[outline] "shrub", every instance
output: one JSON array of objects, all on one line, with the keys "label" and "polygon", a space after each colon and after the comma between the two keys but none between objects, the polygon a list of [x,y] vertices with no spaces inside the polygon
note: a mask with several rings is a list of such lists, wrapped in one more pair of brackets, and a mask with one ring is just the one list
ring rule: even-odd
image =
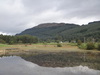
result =
[{"label": "shrub", "polygon": [[100,45],[99,43],[97,49],[100,50]]},{"label": "shrub", "polygon": [[0,43],[5,44],[6,42],[2,39],[0,39]]},{"label": "shrub", "polygon": [[81,43],[83,44],[77,46],[81,49],[86,49],[87,48],[87,44],[85,43]]},{"label": "shrub", "polygon": [[58,42],[57,47],[61,47],[63,46],[59,43]]},{"label": "shrub", "polygon": [[77,45],[81,45],[82,43],[81,39],[80,41],[79,39],[77,42]]},{"label": "shrub", "polygon": [[94,43],[87,43],[87,50],[91,50],[95,49]]}]

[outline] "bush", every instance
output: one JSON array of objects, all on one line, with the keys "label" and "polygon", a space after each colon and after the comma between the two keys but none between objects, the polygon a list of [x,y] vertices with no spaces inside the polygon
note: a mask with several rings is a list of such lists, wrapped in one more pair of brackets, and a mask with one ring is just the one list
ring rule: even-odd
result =
[{"label": "bush", "polygon": [[0,39],[0,43],[5,44],[6,42],[2,39]]},{"label": "bush", "polygon": [[85,43],[81,43],[83,44],[77,46],[81,49],[87,49],[87,44]]},{"label": "bush", "polygon": [[81,39],[80,41],[79,39],[77,42],[77,45],[81,45],[82,43]]},{"label": "bush", "polygon": [[100,45],[99,43],[97,49],[100,50]]},{"label": "bush", "polygon": [[63,46],[59,43],[58,42],[57,47],[61,47]]},{"label": "bush", "polygon": [[87,43],[87,50],[91,50],[95,49],[94,43]]}]

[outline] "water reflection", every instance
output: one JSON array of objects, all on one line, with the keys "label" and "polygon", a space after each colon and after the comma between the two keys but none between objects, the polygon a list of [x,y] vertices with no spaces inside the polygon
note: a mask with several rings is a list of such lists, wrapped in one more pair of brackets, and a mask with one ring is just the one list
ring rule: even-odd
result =
[{"label": "water reflection", "polygon": [[71,67],[61,68],[57,67],[59,68],[52,68],[48,67],[50,68],[44,67],[42,67],[27,61],[26,61],[20,57],[15,56],[12,56],[8,57],[4,57],[0,58],[0,75],[100,75],[100,71],[96,70],[90,69],[87,67],[80,66],[76,67]]}]

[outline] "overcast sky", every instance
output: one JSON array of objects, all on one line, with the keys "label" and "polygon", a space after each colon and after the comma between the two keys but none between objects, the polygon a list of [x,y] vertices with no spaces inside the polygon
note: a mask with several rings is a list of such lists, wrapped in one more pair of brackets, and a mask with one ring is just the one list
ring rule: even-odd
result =
[{"label": "overcast sky", "polygon": [[6,34],[14,34],[19,33],[24,30],[28,28],[34,27],[35,26],[41,23],[46,23],[51,22],[49,23],[55,22],[59,23],[61,22],[70,23],[81,24],[79,25],[83,24],[87,24],[89,22],[96,21],[100,20],[100,0],[0,0],[0,35],[1,33]]}]

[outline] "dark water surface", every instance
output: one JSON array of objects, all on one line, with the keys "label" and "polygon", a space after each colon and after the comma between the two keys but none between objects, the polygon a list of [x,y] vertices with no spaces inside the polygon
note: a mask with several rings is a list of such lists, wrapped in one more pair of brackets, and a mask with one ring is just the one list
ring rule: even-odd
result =
[{"label": "dark water surface", "polygon": [[1,57],[0,60],[0,75],[100,75],[100,71],[98,70],[89,69],[89,68],[85,66],[83,67],[84,66],[70,67],[61,68],[59,67],[55,68],[49,67],[42,67],[30,62],[26,61],[20,57],[16,56],[12,56],[8,57]]}]

